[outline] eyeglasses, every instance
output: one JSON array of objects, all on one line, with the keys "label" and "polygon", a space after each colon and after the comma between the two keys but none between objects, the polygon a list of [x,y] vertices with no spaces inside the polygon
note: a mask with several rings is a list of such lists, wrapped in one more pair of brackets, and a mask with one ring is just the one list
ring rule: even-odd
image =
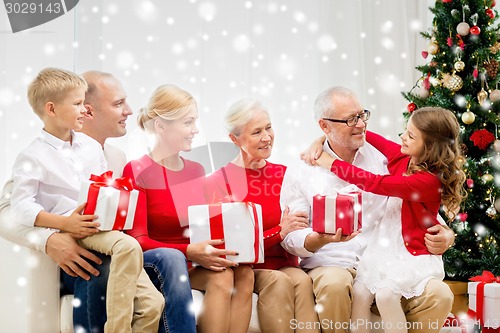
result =
[{"label": "eyeglasses", "polygon": [[327,118],[321,118],[324,120],[332,122],[343,123],[350,127],[352,127],[356,126],[360,118],[363,122],[367,122],[369,120],[371,113],[369,110],[363,110],[363,113],[356,115],[344,120]]}]

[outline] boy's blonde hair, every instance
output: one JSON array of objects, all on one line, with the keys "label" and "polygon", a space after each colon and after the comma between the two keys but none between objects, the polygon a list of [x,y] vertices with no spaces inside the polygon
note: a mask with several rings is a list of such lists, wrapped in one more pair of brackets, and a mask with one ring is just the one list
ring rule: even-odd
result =
[{"label": "boy's blonde hair", "polygon": [[88,86],[85,80],[78,75],[70,71],[56,68],[44,68],[29,85],[27,93],[28,100],[33,110],[38,117],[42,118],[44,114],[44,108],[46,103],[51,102],[61,102],[71,90],[78,88],[83,88],[87,90]]}]

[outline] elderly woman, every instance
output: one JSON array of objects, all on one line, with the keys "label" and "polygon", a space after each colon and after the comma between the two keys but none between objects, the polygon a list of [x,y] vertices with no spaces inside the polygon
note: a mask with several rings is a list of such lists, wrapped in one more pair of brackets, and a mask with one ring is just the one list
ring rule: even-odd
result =
[{"label": "elderly woman", "polygon": [[[259,324],[263,333],[295,332],[305,332],[299,327],[317,322],[311,278],[299,268],[297,258],[284,250],[280,243],[287,233],[294,229],[308,227],[307,214],[303,212],[288,214],[287,208],[282,216],[280,205],[280,191],[286,167],[266,161],[271,155],[274,139],[274,134],[269,115],[265,108],[257,100],[245,99],[232,104],[224,120],[231,140],[239,149],[239,153],[234,160],[208,177],[205,191],[208,200],[217,201],[229,196],[235,201],[254,202],[262,206],[264,236],[265,262],[254,266],[255,281],[254,291],[259,294],[258,309]],[[319,329],[314,329],[307,332],[319,332]]]},{"label": "elderly woman", "polygon": [[[254,277],[252,270],[249,266],[239,265],[220,256],[236,255],[235,251],[217,249],[216,246],[222,244],[224,240],[214,240],[190,244],[188,228],[188,206],[205,203],[203,189],[205,177],[204,169],[200,164],[183,158],[178,154],[182,151],[189,151],[194,137],[198,132],[196,125],[198,114],[196,103],[189,93],[175,86],[169,85],[162,85],[153,92],[147,107],[141,109],[138,119],[139,127],[155,135],[155,143],[150,153],[126,165],[123,174],[132,178],[140,194],[133,229],[128,232],[137,239],[146,253],[150,250],[162,248],[172,248],[181,251],[189,261],[195,261],[198,265],[189,269],[191,287],[205,292],[203,306],[198,319],[198,332],[243,333],[247,331],[251,314],[251,298],[253,289]],[[171,277],[181,283],[189,283],[184,276]],[[171,302],[175,304],[176,300],[166,298],[166,303]]]}]

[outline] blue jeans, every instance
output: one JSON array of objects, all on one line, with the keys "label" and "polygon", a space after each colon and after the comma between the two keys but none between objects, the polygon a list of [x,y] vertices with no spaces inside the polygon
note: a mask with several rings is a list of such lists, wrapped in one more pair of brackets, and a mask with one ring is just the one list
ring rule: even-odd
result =
[{"label": "blue jeans", "polygon": [[159,333],[196,333],[196,324],[192,306],[193,301],[187,268],[186,259],[183,253],[175,249],[165,248],[158,248],[144,252],[144,268],[153,283],[159,291],[161,291],[165,299],[165,308],[160,322]]},{"label": "blue jeans", "polygon": [[79,277],[77,278],[70,276],[61,269],[61,278],[64,289],[63,293],[73,293],[75,300],[73,308],[73,324],[75,332],[81,332],[94,333],[100,333],[104,332],[104,325],[107,319],[106,312],[106,291],[111,257],[97,252],[91,251],[102,260],[102,265],[93,265],[100,273],[98,277],[91,275],[89,282]]}]

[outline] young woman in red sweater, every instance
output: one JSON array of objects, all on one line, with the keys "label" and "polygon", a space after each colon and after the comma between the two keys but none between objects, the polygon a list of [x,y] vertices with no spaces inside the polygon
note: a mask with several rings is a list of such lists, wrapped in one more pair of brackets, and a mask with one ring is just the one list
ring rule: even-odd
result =
[{"label": "young woman in red sweater", "polygon": [[361,324],[351,332],[369,332],[370,307],[375,297],[384,324],[385,332],[408,332],[407,322],[400,303],[401,297],[410,298],[421,294],[430,279],[444,279],[444,270],[441,256],[430,254],[425,247],[424,238],[427,228],[438,223],[437,214],[442,204],[450,220],[454,218],[465,195],[463,188],[465,177],[462,167],[464,162],[459,146],[459,124],[454,114],[448,110],[435,107],[428,107],[414,111],[408,122],[406,131],[402,136],[402,146],[371,132],[367,133],[366,140],[384,154],[388,159],[389,175],[375,175],[324,153],[317,159],[317,164],[334,172],[339,178],[356,185],[362,190],[382,195],[389,196],[385,217],[375,228],[371,243],[367,247],[360,259],[354,286],[354,295],[352,309],[352,322]]},{"label": "young woman in red sweater", "polygon": [[[236,251],[218,249],[214,246],[222,244],[224,240],[213,240],[190,244],[188,225],[188,206],[206,204],[203,190],[205,177],[204,168],[198,163],[184,159],[178,154],[182,151],[189,151],[194,137],[198,132],[196,125],[198,114],[196,103],[189,93],[175,86],[163,85],[156,89],[152,95],[147,106],[139,111],[138,122],[140,127],[155,136],[154,146],[150,153],[126,165],[123,175],[131,177],[140,193],[133,229],[127,232],[137,239],[144,251],[160,248],[172,248],[180,250],[188,260],[199,264],[189,269],[189,281],[183,276],[176,277],[179,283],[191,283],[191,287],[205,292],[202,308],[198,318],[198,332],[246,333],[250,322],[254,276],[251,268],[220,257],[226,255],[236,255]],[[175,302],[174,298],[165,302]]]},{"label": "young woman in red sweater", "polygon": [[243,99],[233,104],[226,115],[225,121],[230,138],[239,149],[239,153],[234,160],[207,178],[206,195],[208,200],[215,202],[223,200],[229,196],[232,201],[253,202],[261,205],[262,209],[264,236],[265,263],[254,265],[255,281],[254,291],[259,294],[258,309],[259,322],[262,333],[294,333],[294,326],[298,326],[296,332],[319,332],[319,329],[301,329],[304,324],[315,324],[319,321],[315,309],[314,296],[310,277],[298,267],[298,259],[281,247],[280,243],[287,233],[298,228],[304,228],[308,226],[307,214],[303,212],[289,214],[287,210],[282,214],[280,203],[280,192],[286,166],[265,161],[271,156],[274,140],[274,133],[268,112],[259,102],[252,99]]}]

